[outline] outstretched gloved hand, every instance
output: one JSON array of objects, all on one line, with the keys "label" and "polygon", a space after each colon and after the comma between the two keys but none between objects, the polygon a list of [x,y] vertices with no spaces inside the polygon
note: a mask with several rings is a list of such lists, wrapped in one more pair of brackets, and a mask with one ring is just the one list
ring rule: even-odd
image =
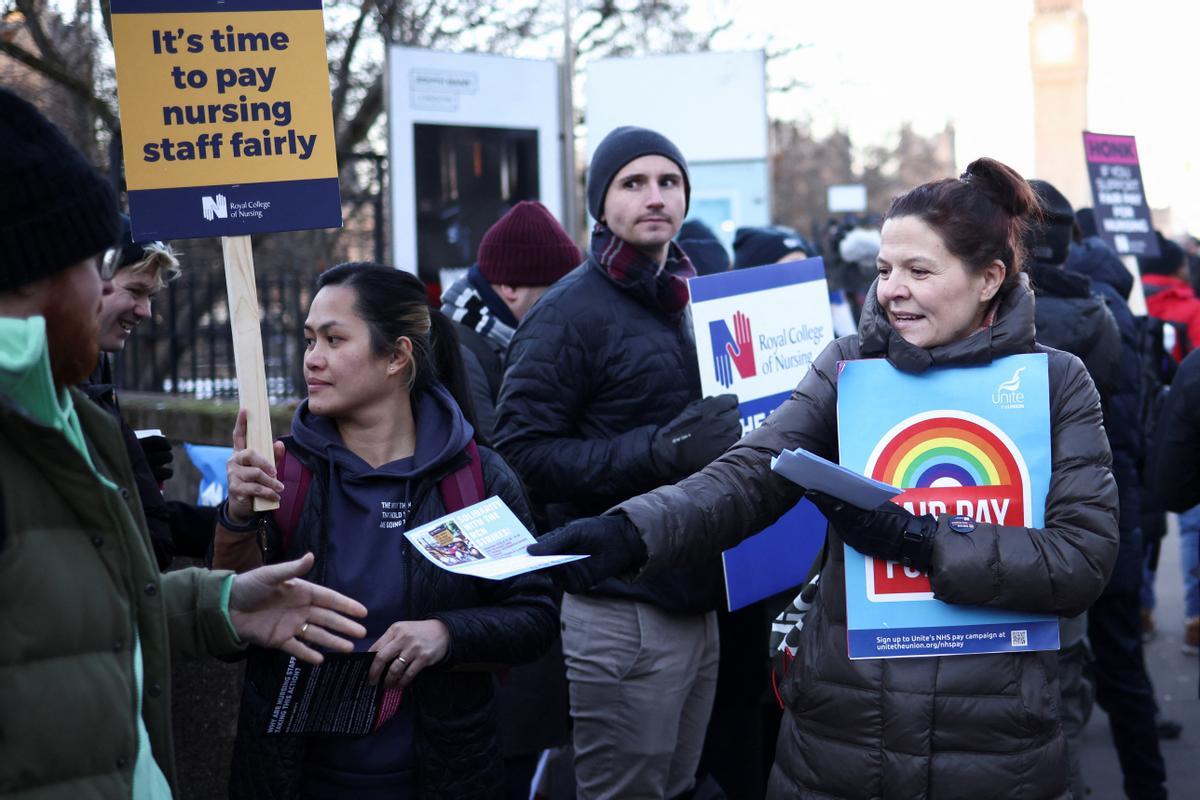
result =
[{"label": "outstretched gloved hand", "polygon": [[569,592],[579,593],[589,589],[606,579],[633,571],[645,563],[648,556],[645,545],[633,523],[623,514],[617,514],[580,519],[541,537],[538,541],[527,548],[528,553],[535,556],[558,555],[586,555],[590,557],[553,568],[549,574]]},{"label": "outstretched gloved hand", "polygon": [[151,435],[142,437],[138,440],[156,483],[163,484],[173,475],[173,455],[170,443],[163,435]]},{"label": "outstretched gloved hand", "polygon": [[661,427],[655,435],[652,444],[652,455],[665,474],[673,478],[684,477],[702,469],[723,453],[741,437],[742,430],[737,397],[733,394],[724,394],[691,402],[673,419]]},{"label": "outstretched gloved hand", "polygon": [[862,554],[879,559],[900,562],[906,566],[926,572],[931,568],[934,537],[938,529],[937,520],[931,515],[916,516],[901,506],[887,500],[875,509],[866,510],[819,491],[809,489],[805,496],[812,501],[831,524],[843,541]]}]

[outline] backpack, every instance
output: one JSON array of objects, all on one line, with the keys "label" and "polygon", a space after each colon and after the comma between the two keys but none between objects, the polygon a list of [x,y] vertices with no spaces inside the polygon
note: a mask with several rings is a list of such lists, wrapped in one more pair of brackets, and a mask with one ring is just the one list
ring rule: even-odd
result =
[{"label": "backpack", "polygon": [[[284,484],[279,507],[272,512],[275,524],[281,535],[282,549],[285,553],[295,533],[313,475],[312,471],[295,456],[287,446],[290,436],[280,437],[285,444],[283,458],[275,464],[279,480]],[[446,512],[454,512],[486,499],[486,493],[479,452],[475,441],[471,440],[464,450],[468,458],[468,463],[439,480],[439,489]]]},{"label": "backpack", "polygon": [[1137,423],[1141,434],[1143,461],[1138,467],[1140,474],[1144,467],[1144,456],[1149,450],[1155,437],[1159,419],[1177,364],[1171,352],[1172,348],[1167,331],[1171,324],[1149,316],[1134,317],[1138,330],[1139,354],[1139,411]]}]

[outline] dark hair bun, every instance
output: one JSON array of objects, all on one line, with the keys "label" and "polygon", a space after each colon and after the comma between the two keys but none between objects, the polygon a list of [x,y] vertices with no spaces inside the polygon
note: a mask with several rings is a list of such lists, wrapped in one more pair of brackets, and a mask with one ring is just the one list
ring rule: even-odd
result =
[{"label": "dark hair bun", "polygon": [[1026,217],[1035,215],[1039,207],[1038,200],[1030,184],[1010,167],[994,159],[984,157],[975,160],[968,165],[961,179],[982,192],[1012,216],[1018,218]]}]

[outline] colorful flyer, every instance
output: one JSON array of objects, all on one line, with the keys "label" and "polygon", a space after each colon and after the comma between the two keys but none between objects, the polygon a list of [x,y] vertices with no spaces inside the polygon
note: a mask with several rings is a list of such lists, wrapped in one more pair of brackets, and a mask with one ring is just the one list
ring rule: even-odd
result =
[{"label": "colorful flyer", "polygon": [[[792,392],[821,351],[834,339],[823,259],[815,258],[751,268],[690,279],[691,306],[703,396],[736,393],[739,402],[744,434],[759,426]],[[803,500],[774,524],[723,554],[728,608],[734,610],[801,584],[823,543],[826,521],[809,501]]]},{"label": "colorful flyer", "polygon": [[442,569],[455,573],[493,580],[499,580],[588,557],[581,555],[532,556],[525,549],[536,540],[499,496],[493,496],[481,502],[452,513],[405,533],[405,537],[422,556]]},{"label": "colorful flyer", "polygon": [[141,240],[244,235],[262,232],[341,227],[341,212],[322,0],[111,0],[111,16],[122,127],[125,173],[134,238]]},{"label": "colorful flyer", "polygon": [[[838,425],[841,465],[902,490],[893,500],[916,514],[966,515],[978,522],[1042,528],[1051,467],[1048,367],[1045,354],[1009,356],[978,367],[932,369],[919,375],[903,373],[880,358],[843,363],[838,383]],[[1058,620],[1055,616],[946,604],[934,598],[927,575],[895,563],[868,558],[846,545],[845,560],[849,653],[851,659],[933,656],[1058,649]]]}]

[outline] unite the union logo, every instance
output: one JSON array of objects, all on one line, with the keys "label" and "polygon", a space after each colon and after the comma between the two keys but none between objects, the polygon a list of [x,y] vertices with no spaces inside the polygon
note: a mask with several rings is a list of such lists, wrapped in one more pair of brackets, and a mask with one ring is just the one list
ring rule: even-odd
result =
[{"label": "unite the union logo", "polygon": [[709,322],[716,380],[727,389],[733,384],[734,370],[742,380],[757,375],[750,320],[743,312],[737,311],[733,317],[733,333],[724,319]]},{"label": "unite the union logo", "polygon": [[991,397],[993,404],[1006,409],[1017,409],[1024,408],[1024,394],[1021,390],[1021,373],[1027,368],[1021,365],[1014,372],[1010,379],[1000,382]]}]

